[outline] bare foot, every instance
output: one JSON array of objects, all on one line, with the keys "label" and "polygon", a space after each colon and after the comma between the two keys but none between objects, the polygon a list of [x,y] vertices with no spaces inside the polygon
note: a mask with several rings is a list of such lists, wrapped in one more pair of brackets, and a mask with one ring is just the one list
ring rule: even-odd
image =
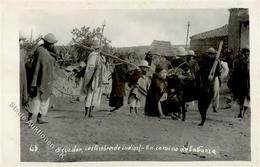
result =
[{"label": "bare foot", "polygon": [[166,116],[164,115],[159,116],[160,119],[166,119]]}]

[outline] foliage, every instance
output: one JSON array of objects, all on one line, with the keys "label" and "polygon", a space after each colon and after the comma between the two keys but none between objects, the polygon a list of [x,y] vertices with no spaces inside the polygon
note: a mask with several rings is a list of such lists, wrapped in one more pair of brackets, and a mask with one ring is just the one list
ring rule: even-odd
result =
[{"label": "foliage", "polygon": [[37,37],[37,38],[33,40],[32,38],[31,40],[24,38],[25,39],[21,39],[20,45],[20,49],[23,49],[24,50],[26,54],[25,59],[25,63],[32,61],[33,56],[34,52],[38,46],[38,44],[42,37],[40,36]]},{"label": "foliage", "polygon": [[33,39],[31,40],[25,38],[21,40],[22,42],[20,44],[20,48],[23,49],[24,49],[29,52],[30,51],[35,50],[35,49],[38,45],[38,44],[42,37],[41,36],[37,37],[34,41]]},{"label": "foliage", "polygon": [[[90,52],[83,48],[77,45],[73,45],[76,43],[89,47],[93,47],[92,46],[95,40],[100,41],[100,40],[102,33],[102,28],[99,27],[91,29],[92,28],[84,26],[79,29],[78,28],[74,28],[71,33],[72,33],[73,37],[72,40],[70,44],[72,50],[71,54],[71,58],[76,59],[77,62],[81,61],[85,61],[85,63]],[[110,45],[111,41],[109,40],[103,35],[102,40],[102,50],[106,52],[111,53],[112,52],[112,48]]]}]

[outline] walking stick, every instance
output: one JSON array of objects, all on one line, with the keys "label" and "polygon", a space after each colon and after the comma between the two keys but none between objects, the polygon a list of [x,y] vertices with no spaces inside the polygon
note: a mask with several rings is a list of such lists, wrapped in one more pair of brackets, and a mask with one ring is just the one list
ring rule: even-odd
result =
[{"label": "walking stick", "polygon": [[[136,68],[138,68],[138,66],[125,60],[119,58],[108,53],[101,51],[100,54],[106,57],[114,59],[119,61],[119,62],[133,66]],[[75,45],[77,45],[89,51],[94,51],[94,49],[83,45],[79,43],[75,42]]]}]

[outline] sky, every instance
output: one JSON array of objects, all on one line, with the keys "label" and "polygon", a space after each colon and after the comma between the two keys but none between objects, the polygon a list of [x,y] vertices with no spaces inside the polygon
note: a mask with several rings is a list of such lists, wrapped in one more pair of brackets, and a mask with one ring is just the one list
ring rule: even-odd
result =
[{"label": "sky", "polygon": [[34,39],[39,35],[44,35],[48,33],[53,33],[59,41],[57,45],[66,45],[71,41],[72,37],[71,32],[73,28],[80,28],[83,26],[94,28],[101,25],[105,22],[104,36],[105,36],[112,41],[112,46],[115,47],[136,46],[143,45],[150,45],[153,40],[158,40],[169,41],[174,45],[186,43],[187,26],[188,20],[190,23],[190,27],[189,36],[214,29],[222,26],[228,24],[229,14],[228,9],[211,9],[206,9],[127,9],[121,10],[111,9],[89,10],[75,10],[77,9],[63,11],[59,10],[56,11],[52,10],[24,10],[20,15],[20,31],[22,35],[28,38],[32,32]]}]

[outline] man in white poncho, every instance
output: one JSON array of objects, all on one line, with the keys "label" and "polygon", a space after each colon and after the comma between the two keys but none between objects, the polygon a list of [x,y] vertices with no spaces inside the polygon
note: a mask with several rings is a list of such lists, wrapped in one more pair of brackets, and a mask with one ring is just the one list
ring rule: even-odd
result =
[{"label": "man in white poncho", "polygon": [[94,51],[90,53],[87,59],[87,61],[85,73],[82,81],[81,94],[85,96],[85,117],[88,116],[89,118],[94,116],[90,113],[93,111],[94,107],[99,107],[100,105],[102,94],[102,88],[101,90],[102,84],[102,78],[103,64],[104,58],[100,55],[99,51],[100,47],[97,41],[95,41],[93,45]]}]

